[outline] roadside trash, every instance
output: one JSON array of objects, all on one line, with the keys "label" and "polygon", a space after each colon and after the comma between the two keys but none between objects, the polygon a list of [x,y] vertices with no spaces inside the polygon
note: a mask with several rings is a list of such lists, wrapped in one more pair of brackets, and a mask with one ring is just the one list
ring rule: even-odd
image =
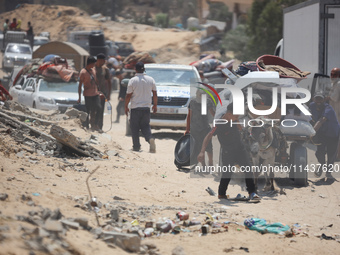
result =
[{"label": "roadside trash", "polygon": [[212,222],[216,221],[215,220],[211,214],[207,212],[206,215],[207,215],[207,219],[211,221]]},{"label": "roadside trash", "polygon": [[188,226],[201,225],[201,221],[195,221],[197,220],[193,221],[189,221]]},{"label": "roadside trash", "polygon": [[184,212],[178,212],[176,215],[179,220],[183,221],[184,220],[188,220],[189,218],[189,214]]},{"label": "roadside trash", "polygon": [[212,196],[216,196],[216,193],[209,187],[205,190]]},{"label": "roadside trash", "polygon": [[136,219],[132,221],[131,224],[133,226],[139,226],[139,223],[137,219]]},{"label": "roadside trash", "polygon": [[181,231],[181,227],[179,226],[175,226],[173,230],[174,235],[175,234],[179,234]]},{"label": "roadside trash", "polygon": [[238,248],[241,250],[243,250],[248,253],[249,253],[249,248],[243,247]]},{"label": "roadside trash", "polygon": [[155,224],[155,222],[153,221],[149,221],[145,223],[145,228],[154,228]]},{"label": "roadside trash", "polygon": [[293,225],[294,227],[298,228],[302,227],[297,223]]},{"label": "roadside trash", "polygon": [[153,235],[154,231],[154,229],[152,228],[146,228],[144,231],[144,233],[145,237],[149,237]]},{"label": "roadside trash", "polygon": [[217,222],[213,222],[215,223],[212,223],[211,227],[212,225],[212,228],[221,228],[222,226],[222,224]]},{"label": "roadside trash", "polygon": [[170,230],[174,228],[174,223],[170,220],[166,220],[165,224],[163,224],[160,228],[161,232],[166,233],[170,231]]},{"label": "roadside trash", "polygon": [[40,194],[38,193],[32,193],[33,196],[40,196]]},{"label": "roadside trash", "polygon": [[202,235],[203,234],[207,234],[209,231],[209,225],[203,225],[201,228]]},{"label": "roadside trash", "polygon": [[265,219],[251,218],[247,218],[246,220],[245,218],[244,224],[247,228],[251,230],[255,230],[261,233],[274,233],[279,234],[287,231],[291,228],[287,225],[283,225],[282,223],[278,223],[268,224],[267,223]]},{"label": "roadside trash", "polygon": [[336,239],[330,236],[327,236],[323,233],[320,238],[322,241],[322,239],[329,240],[334,240]]}]

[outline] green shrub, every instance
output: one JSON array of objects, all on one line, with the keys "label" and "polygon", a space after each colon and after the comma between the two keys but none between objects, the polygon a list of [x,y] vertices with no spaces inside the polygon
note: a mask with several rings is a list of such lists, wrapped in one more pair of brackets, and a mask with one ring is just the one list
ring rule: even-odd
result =
[{"label": "green shrub", "polygon": [[158,13],[157,15],[156,13],[155,20],[155,25],[162,28],[167,28],[168,26],[169,21],[168,18],[168,14],[164,13]]}]

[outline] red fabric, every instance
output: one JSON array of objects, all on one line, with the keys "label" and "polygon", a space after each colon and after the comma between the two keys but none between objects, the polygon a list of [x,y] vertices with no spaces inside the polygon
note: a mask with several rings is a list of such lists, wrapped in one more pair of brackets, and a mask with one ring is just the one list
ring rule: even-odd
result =
[{"label": "red fabric", "polygon": [[0,100],[5,101],[7,100],[6,96],[4,95],[6,95],[10,96],[9,92],[0,84]]},{"label": "red fabric", "polygon": [[14,23],[12,22],[9,27],[11,31],[12,30],[15,30],[17,26],[17,23]]},{"label": "red fabric", "polygon": [[8,91],[0,84],[0,92],[6,95],[10,95]]}]

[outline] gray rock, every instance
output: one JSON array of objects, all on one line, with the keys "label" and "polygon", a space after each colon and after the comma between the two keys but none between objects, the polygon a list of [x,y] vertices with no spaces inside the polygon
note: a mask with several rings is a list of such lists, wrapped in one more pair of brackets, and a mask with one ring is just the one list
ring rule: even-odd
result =
[{"label": "gray rock", "polygon": [[103,240],[107,242],[113,242],[114,244],[127,251],[134,252],[139,252],[141,243],[141,239],[138,235],[121,233],[115,232],[111,232],[103,231],[102,236],[103,236]]},{"label": "gray rock", "polygon": [[171,254],[174,255],[186,255],[186,253],[185,253],[183,248],[180,246],[178,246],[173,249]]},{"label": "gray rock", "polygon": [[31,216],[37,215],[39,213],[36,211],[30,211],[27,213]]},{"label": "gray rock", "polygon": [[119,210],[117,209],[113,209],[110,211],[110,215],[112,220],[117,222],[119,219]]},{"label": "gray rock", "polygon": [[55,220],[59,220],[61,219],[63,215],[61,213],[59,208],[55,209],[51,214],[50,219]]},{"label": "gray rock", "polygon": [[86,112],[80,111],[79,118],[82,122],[85,122],[87,119],[88,114]]},{"label": "gray rock", "polygon": [[150,249],[148,250],[152,249],[156,249],[157,247],[154,243],[150,242],[144,242],[144,244],[142,244],[148,248],[146,249]]},{"label": "gray rock", "polygon": [[63,231],[63,227],[61,222],[54,220],[49,219],[47,220],[46,221],[44,225],[44,229],[48,231],[57,232],[61,232]]},{"label": "gray rock", "polygon": [[43,208],[42,214],[41,215],[42,219],[46,220],[47,219],[51,216],[51,210],[47,208]]},{"label": "gray rock", "polygon": [[79,223],[80,226],[84,228],[87,228],[88,226],[88,220],[87,218],[83,218],[79,217],[79,218],[72,219],[75,220],[73,221]]},{"label": "gray rock", "polygon": [[5,232],[9,231],[9,227],[6,225],[1,225],[0,228],[0,232]]},{"label": "gray rock", "polygon": [[80,226],[81,225],[77,222],[75,222],[68,220],[61,220],[61,222],[63,225],[73,229],[78,230]]},{"label": "gray rock", "polygon": [[23,151],[18,152],[16,155],[18,156],[16,157],[22,158],[24,156],[25,152]]},{"label": "gray rock", "polygon": [[70,117],[75,117],[75,118],[79,116],[80,112],[80,111],[74,108],[70,108],[66,110],[65,115],[69,116]]},{"label": "gray rock", "polygon": [[33,234],[35,234],[39,236],[40,238],[49,237],[50,235],[50,233],[44,229],[40,227],[38,228],[36,228],[33,232]]},{"label": "gray rock", "polygon": [[32,201],[28,201],[27,204],[29,206],[35,206],[35,203]]},{"label": "gray rock", "polygon": [[4,193],[0,193],[0,199],[1,201],[5,201],[8,197],[8,194]]},{"label": "gray rock", "polygon": [[91,231],[91,233],[98,236],[102,234],[103,232],[102,228],[98,227],[100,228],[93,228]]}]

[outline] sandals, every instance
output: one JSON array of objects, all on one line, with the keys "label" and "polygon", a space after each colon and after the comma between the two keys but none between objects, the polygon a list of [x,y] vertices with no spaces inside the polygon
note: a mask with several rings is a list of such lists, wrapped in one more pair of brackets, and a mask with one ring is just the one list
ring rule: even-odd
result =
[{"label": "sandals", "polygon": [[257,194],[254,192],[250,194],[249,199],[252,200],[261,200],[261,197]]}]

